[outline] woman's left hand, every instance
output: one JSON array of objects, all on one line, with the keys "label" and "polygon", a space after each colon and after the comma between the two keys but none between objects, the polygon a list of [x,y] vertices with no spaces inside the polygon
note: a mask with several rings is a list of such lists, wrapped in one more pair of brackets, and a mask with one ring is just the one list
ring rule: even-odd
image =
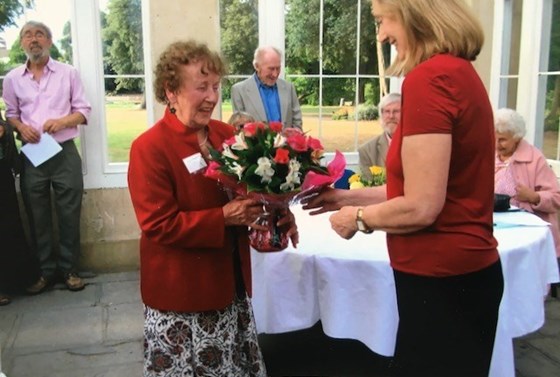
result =
[{"label": "woman's left hand", "polygon": [[356,214],[358,207],[350,206],[343,207],[337,212],[331,215],[329,219],[330,219],[332,229],[340,236],[345,239],[351,239],[356,233],[358,231],[356,221]]},{"label": "woman's left hand", "polygon": [[295,248],[299,242],[299,235],[296,222],[295,221],[295,217],[288,207],[285,211],[282,211],[282,215],[277,222],[277,226],[283,229],[288,229],[286,233],[291,240],[292,244]]}]

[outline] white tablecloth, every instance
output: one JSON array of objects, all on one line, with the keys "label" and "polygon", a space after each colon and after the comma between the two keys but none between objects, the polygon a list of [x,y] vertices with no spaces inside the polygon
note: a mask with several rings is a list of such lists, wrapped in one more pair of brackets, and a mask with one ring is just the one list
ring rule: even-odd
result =
[{"label": "white tablecloth", "polygon": [[[309,328],[321,319],[324,332],[331,337],[354,339],[361,341],[375,353],[386,356],[393,356],[398,322],[398,316],[393,274],[390,267],[384,232],[376,232],[369,235],[358,233],[350,240],[341,239],[330,227],[329,214],[310,216],[299,207],[293,207],[300,233],[300,244],[297,249],[290,247],[282,252],[266,253],[252,252],[253,282],[253,305],[258,333],[280,333]],[[513,226],[509,225],[495,229],[495,236],[498,240],[505,282],[490,376],[495,377],[515,377],[512,338],[535,331],[544,324],[544,297],[549,283],[560,281],[552,236],[547,226]],[[518,217],[534,215],[516,213]]]}]

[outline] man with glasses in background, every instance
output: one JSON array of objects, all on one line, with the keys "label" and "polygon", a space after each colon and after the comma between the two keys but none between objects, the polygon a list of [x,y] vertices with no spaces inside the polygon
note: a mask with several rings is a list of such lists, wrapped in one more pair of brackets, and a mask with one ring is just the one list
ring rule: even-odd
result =
[{"label": "man with glasses in background", "polygon": [[369,168],[375,166],[385,167],[385,162],[392,136],[396,128],[400,121],[401,113],[401,95],[397,93],[390,93],[382,98],[378,106],[380,122],[384,132],[368,141],[358,148],[360,170],[363,177],[369,180],[373,178]]},{"label": "man with glasses in background", "polygon": [[[78,125],[87,123],[92,108],[86,98],[77,70],[71,66],[54,60],[49,55],[53,43],[51,30],[41,22],[29,21],[20,30],[20,43],[27,57],[26,63],[8,72],[3,83],[3,98],[6,105],[6,117],[24,144],[38,144],[47,133],[61,146],[62,150],[36,167],[26,156],[22,156],[22,169],[20,181],[22,195],[30,223],[31,240],[40,262],[42,276],[26,290],[31,294],[36,294],[45,290],[59,273],[69,290],[76,291],[84,289],[84,281],[77,275],[76,268],[80,251],[80,219],[83,188],[82,162],[73,139],[79,136]],[[54,241],[53,207],[55,208],[58,228],[58,243]],[[51,202],[51,187],[54,194],[54,207]]]}]

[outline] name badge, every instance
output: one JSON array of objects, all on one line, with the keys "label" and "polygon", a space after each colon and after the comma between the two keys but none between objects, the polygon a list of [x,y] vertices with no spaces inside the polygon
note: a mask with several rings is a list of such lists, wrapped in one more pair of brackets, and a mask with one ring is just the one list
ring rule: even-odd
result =
[{"label": "name badge", "polygon": [[183,159],[183,163],[184,163],[189,173],[194,173],[199,171],[205,168],[207,165],[204,159],[200,153],[196,153]]}]

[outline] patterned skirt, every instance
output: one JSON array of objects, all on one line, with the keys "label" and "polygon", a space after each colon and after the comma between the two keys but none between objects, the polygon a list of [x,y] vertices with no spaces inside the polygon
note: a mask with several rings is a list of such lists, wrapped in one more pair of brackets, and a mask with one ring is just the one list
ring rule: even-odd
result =
[{"label": "patterned skirt", "polygon": [[177,377],[182,376],[227,377],[267,377],[263,358],[258,343],[254,318],[249,299],[246,295],[243,299],[236,298],[231,305],[222,310],[188,313],[160,311],[144,305],[144,377]]}]

